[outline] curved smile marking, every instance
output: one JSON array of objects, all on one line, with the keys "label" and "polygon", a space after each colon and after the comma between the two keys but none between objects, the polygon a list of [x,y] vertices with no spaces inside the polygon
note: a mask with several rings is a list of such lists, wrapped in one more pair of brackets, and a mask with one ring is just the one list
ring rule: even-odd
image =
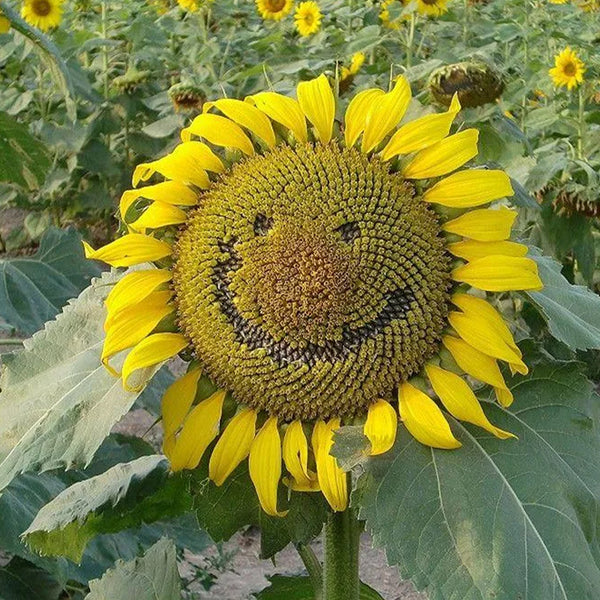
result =
[{"label": "curved smile marking", "polygon": [[222,253],[230,256],[216,265],[213,272],[212,282],[216,289],[215,295],[221,310],[233,327],[238,341],[247,345],[250,350],[264,349],[272,360],[282,367],[294,362],[300,362],[312,368],[319,360],[333,363],[343,360],[366,340],[375,337],[394,320],[405,318],[410,309],[411,303],[415,301],[413,292],[409,289],[399,289],[385,294],[386,304],[377,316],[368,323],[354,329],[344,324],[341,340],[328,340],[321,346],[308,341],[303,348],[293,347],[284,340],[278,341],[260,326],[250,323],[239,312],[234,302],[234,295],[230,288],[231,279],[228,274],[241,268],[241,260],[235,248],[236,239],[229,242],[219,242],[219,248]]}]

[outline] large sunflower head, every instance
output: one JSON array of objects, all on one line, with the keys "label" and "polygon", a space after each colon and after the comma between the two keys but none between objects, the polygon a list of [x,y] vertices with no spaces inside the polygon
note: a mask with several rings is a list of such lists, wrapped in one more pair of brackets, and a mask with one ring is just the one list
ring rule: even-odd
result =
[{"label": "large sunflower head", "polygon": [[293,0],[255,0],[257,9],[263,19],[279,21],[289,14],[293,6]]},{"label": "large sunflower head", "polygon": [[21,11],[21,16],[31,25],[43,31],[47,31],[58,26],[62,19],[63,7],[62,9],[63,0],[24,0]]},{"label": "large sunflower head", "polygon": [[583,82],[583,76],[585,72],[585,66],[582,60],[578,57],[577,53],[568,46],[555,57],[555,66],[548,71],[554,83],[558,87],[566,87],[569,91]]},{"label": "large sunflower head", "polygon": [[[96,251],[86,245],[87,256],[120,267],[145,265],[125,275],[109,294],[103,363],[130,388],[134,372],[180,354],[190,360],[189,371],[172,385],[163,399],[164,449],[174,470],[195,468],[213,441],[209,465],[210,478],[219,486],[246,457],[262,508],[271,515],[282,514],[277,492],[282,483],[297,491],[321,491],[334,510],[344,510],[348,502],[346,476],[330,453],[334,431],[343,424],[362,423],[373,454],[385,453],[394,442],[399,421],[423,444],[448,449],[460,446],[434,396],[454,417],[476,424],[502,439],[511,435],[489,423],[465,376],[490,384],[504,406],[513,400],[498,366],[499,359],[520,373],[528,371],[507,325],[493,304],[492,293],[541,288],[534,261],[526,257],[527,248],[509,240],[515,211],[489,204],[512,194],[509,178],[501,171],[481,168],[459,169],[477,155],[477,131],[472,128],[449,134],[460,107],[456,96],[446,112],[403,122],[412,95],[407,80],[399,78],[390,92],[372,88],[359,92],[348,105],[343,122],[335,122],[336,99],[325,75],[298,85],[296,99],[267,91],[242,100],[222,99],[204,104],[202,113],[182,133],[183,142],[170,155],[135,168],[134,189],[124,192],[119,208],[130,233]],[[201,373],[209,377],[219,390],[206,398],[197,391]],[[237,407],[233,415],[223,408],[227,393]],[[158,174],[166,180],[136,188]],[[128,350],[123,362],[115,355]]]}]

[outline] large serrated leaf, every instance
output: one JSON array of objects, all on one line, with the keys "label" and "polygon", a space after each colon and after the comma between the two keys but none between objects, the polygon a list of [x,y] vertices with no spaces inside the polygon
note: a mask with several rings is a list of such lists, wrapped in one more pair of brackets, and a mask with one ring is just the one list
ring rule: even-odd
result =
[{"label": "large serrated leaf", "polygon": [[[103,274],[59,315],[42,330],[24,342],[24,351],[3,357],[5,365],[0,378],[0,489],[6,488],[15,475],[30,470],[43,471],[56,468],[67,468],[88,463],[113,426],[130,408],[139,394],[125,391],[119,378],[112,377],[101,364],[100,355],[104,337],[103,324],[105,316],[104,298],[119,276],[115,274]],[[155,369],[140,373],[141,381],[147,380]]]},{"label": "large serrated leaf", "polygon": [[434,450],[417,443],[402,427],[395,447],[386,455],[369,460],[352,499],[358,503],[377,544],[385,547],[390,564],[398,564],[404,577],[412,579],[418,588],[426,590],[430,600],[515,600],[597,600],[600,596],[600,549],[598,538],[600,483],[600,438],[597,425],[600,402],[578,363],[554,361],[541,356],[529,375],[513,379],[510,385],[516,399],[510,411],[488,401],[484,407],[493,423],[518,435],[519,440],[502,441],[452,420],[452,426],[463,447],[455,451]]},{"label": "large serrated leaf", "polygon": [[0,600],[22,600],[26,599],[45,600],[57,600],[61,592],[61,586],[52,577],[49,573],[18,557],[14,557],[6,566],[0,568]]},{"label": "large serrated leaf", "polygon": [[176,551],[174,544],[168,538],[163,538],[147,551],[143,557],[129,562],[118,561],[114,568],[107,571],[101,579],[90,581],[90,593],[86,596],[86,600],[104,600],[108,598],[122,600],[175,600],[181,597],[180,580],[177,568]]},{"label": "large serrated leaf", "polygon": [[550,332],[553,336],[573,349],[600,349],[600,297],[585,287],[570,284],[561,274],[561,265],[552,258],[540,255],[539,251],[532,249],[532,258],[536,261],[544,287],[540,292],[528,292],[527,294],[539,309],[547,321]]},{"label": "large serrated leaf", "polygon": [[118,532],[122,530],[182,515],[191,509],[191,498],[187,492],[186,482],[180,476],[168,477],[168,465],[163,455],[153,455],[139,458],[131,462],[118,464],[102,474],[72,485],[43,507],[23,535],[30,547],[43,555],[65,556],[76,562],[80,562],[88,542],[98,535]]},{"label": "large serrated leaf", "polygon": [[100,274],[100,270],[94,262],[85,259],[80,236],[74,229],[62,230],[51,228],[44,234],[37,252],[34,256],[25,258],[0,259],[0,316],[13,326],[27,334],[32,334],[41,328],[45,322],[55,317],[68,300],[78,295],[89,283],[91,278]]}]

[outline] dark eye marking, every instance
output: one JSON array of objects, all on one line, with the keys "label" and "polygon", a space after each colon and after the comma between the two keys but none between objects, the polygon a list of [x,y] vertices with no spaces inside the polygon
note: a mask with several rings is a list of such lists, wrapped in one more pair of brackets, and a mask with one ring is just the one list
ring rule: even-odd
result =
[{"label": "dark eye marking", "polygon": [[265,214],[258,213],[256,217],[253,224],[253,228],[255,235],[260,236],[266,235],[273,225],[273,219],[264,215]]},{"label": "dark eye marking", "polygon": [[350,244],[351,243],[360,236],[360,230],[359,225],[355,222],[347,222],[337,228],[336,231],[338,231],[343,241]]}]

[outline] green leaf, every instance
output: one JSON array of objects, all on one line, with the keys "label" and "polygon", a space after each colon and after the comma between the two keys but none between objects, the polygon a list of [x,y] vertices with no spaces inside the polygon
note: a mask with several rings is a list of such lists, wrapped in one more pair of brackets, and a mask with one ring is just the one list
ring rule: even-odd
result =
[{"label": "green leaf", "polygon": [[[259,592],[253,595],[258,600],[298,600],[315,600],[314,589],[310,578],[305,576],[291,576],[275,575],[269,578],[270,586]],[[382,596],[377,592],[367,585],[361,582],[360,586],[359,597],[360,600],[383,600]]]},{"label": "green leaf", "polygon": [[48,152],[44,145],[30,134],[28,128],[20,123],[4,112],[0,112],[0,182],[15,183],[26,189],[38,189],[42,184],[50,167],[51,163]]},{"label": "green leaf", "polygon": [[176,558],[176,550],[172,541],[163,538],[147,551],[143,557],[128,562],[118,561],[113,569],[106,572],[101,579],[91,581],[89,585],[90,591],[85,600],[104,600],[108,598],[123,600],[175,600],[181,597],[181,590]]},{"label": "green leaf", "polygon": [[100,270],[94,262],[85,259],[80,236],[75,229],[61,230],[53,228],[46,232],[35,255],[28,258],[0,259],[0,316],[11,325],[27,334],[31,334],[40,329],[47,320],[54,318],[67,301],[76,296],[88,285],[91,278],[100,274]]},{"label": "green leaf", "polygon": [[28,598],[38,600],[57,600],[62,590],[58,582],[48,573],[25,560],[15,557],[5,566],[0,568],[0,600],[23,600]]},{"label": "green leaf", "polygon": [[24,36],[31,42],[38,53],[47,70],[64,97],[68,116],[72,121],[76,121],[76,105],[73,99],[74,94],[69,69],[63,60],[59,51],[55,44],[37,28],[31,26],[14,11],[9,4],[0,0],[0,10],[10,21],[13,28]]},{"label": "green leaf", "polygon": [[[182,514],[191,508],[191,501],[187,501],[182,486],[170,488],[173,493],[165,494],[168,467],[163,456],[153,455],[139,458],[131,462],[118,464],[102,474],[72,485],[43,507],[23,535],[29,545],[43,555],[62,555],[80,563],[85,547],[92,538],[102,533],[109,533],[174,515]],[[146,496],[158,491],[163,492],[159,495],[165,500],[149,510]]]},{"label": "green leaf", "polygon": [[[46,324],[45,328],[24,342],[24,348],[21,352],[4,356],[4,367],[0,380],[0,490],[7,486],[16,474],[31,470],[42,471],[88,463],[113,426],[132,406],[139,394],[124,390],[121,380],[110,375],[100,362],[100,355],[104,337],[103,323],[105,316],[104,298],[120,276],[106,273],[66,307],[56,320]],[[147,380],[159,367],[140,371],[140,384]]]},{"label": "green leaf", "polygon": [[426,589],[430,600],[490,600],[534,599],[595,600],[600,597],[600,548],[598,540],[598,516],[600,492],[600,439],[598,428],[600,401],[578,363],[557,361],[539,354],[529,375],[516,377],[509,382],[516,401],[509,411],[490,401],[483,403],[491,422],[518,435],[518,440],[499,440],[473,427],[451,420],[453,430],[464,446],[456,451],[435,450],[421,445],[402,428],[393,450],[368,462],[352,496],[377,543],[385,548],[390,564],[399,564],[402,575],[413,580],[418,589]]},{"label": "green leaf", "polygon": [[537,263],[540,276],[544,284],[544,288],[539,292],[527,292],[528,296],[539,310],[546,320],[551,334],[557,339],[573,349],[600,349],[600,297],[585,287],[570,284],[561,274],[561,265],[552,258],[541,255],[536,249],[532,249],[531,256]]},{"label": "green leaf", "polygon": [[289,504],[285,499],[285,491],[282,486],[279,502],[281,508],[289,511],[285,518],[268,517],[261,509],[245,462],[240,465],[222,486],[218,487],[208,480],[205,460],[204,464],[190,475],[190,487],[193,498],[193,507],[201,527],[206,530],[215,542],[225,541],[242,528],[252,524],[261,528],[261,558],[270,558],[291,542],[308,543],[320,533],[327,514],[327,509],[322,494],[292,494]]}]

